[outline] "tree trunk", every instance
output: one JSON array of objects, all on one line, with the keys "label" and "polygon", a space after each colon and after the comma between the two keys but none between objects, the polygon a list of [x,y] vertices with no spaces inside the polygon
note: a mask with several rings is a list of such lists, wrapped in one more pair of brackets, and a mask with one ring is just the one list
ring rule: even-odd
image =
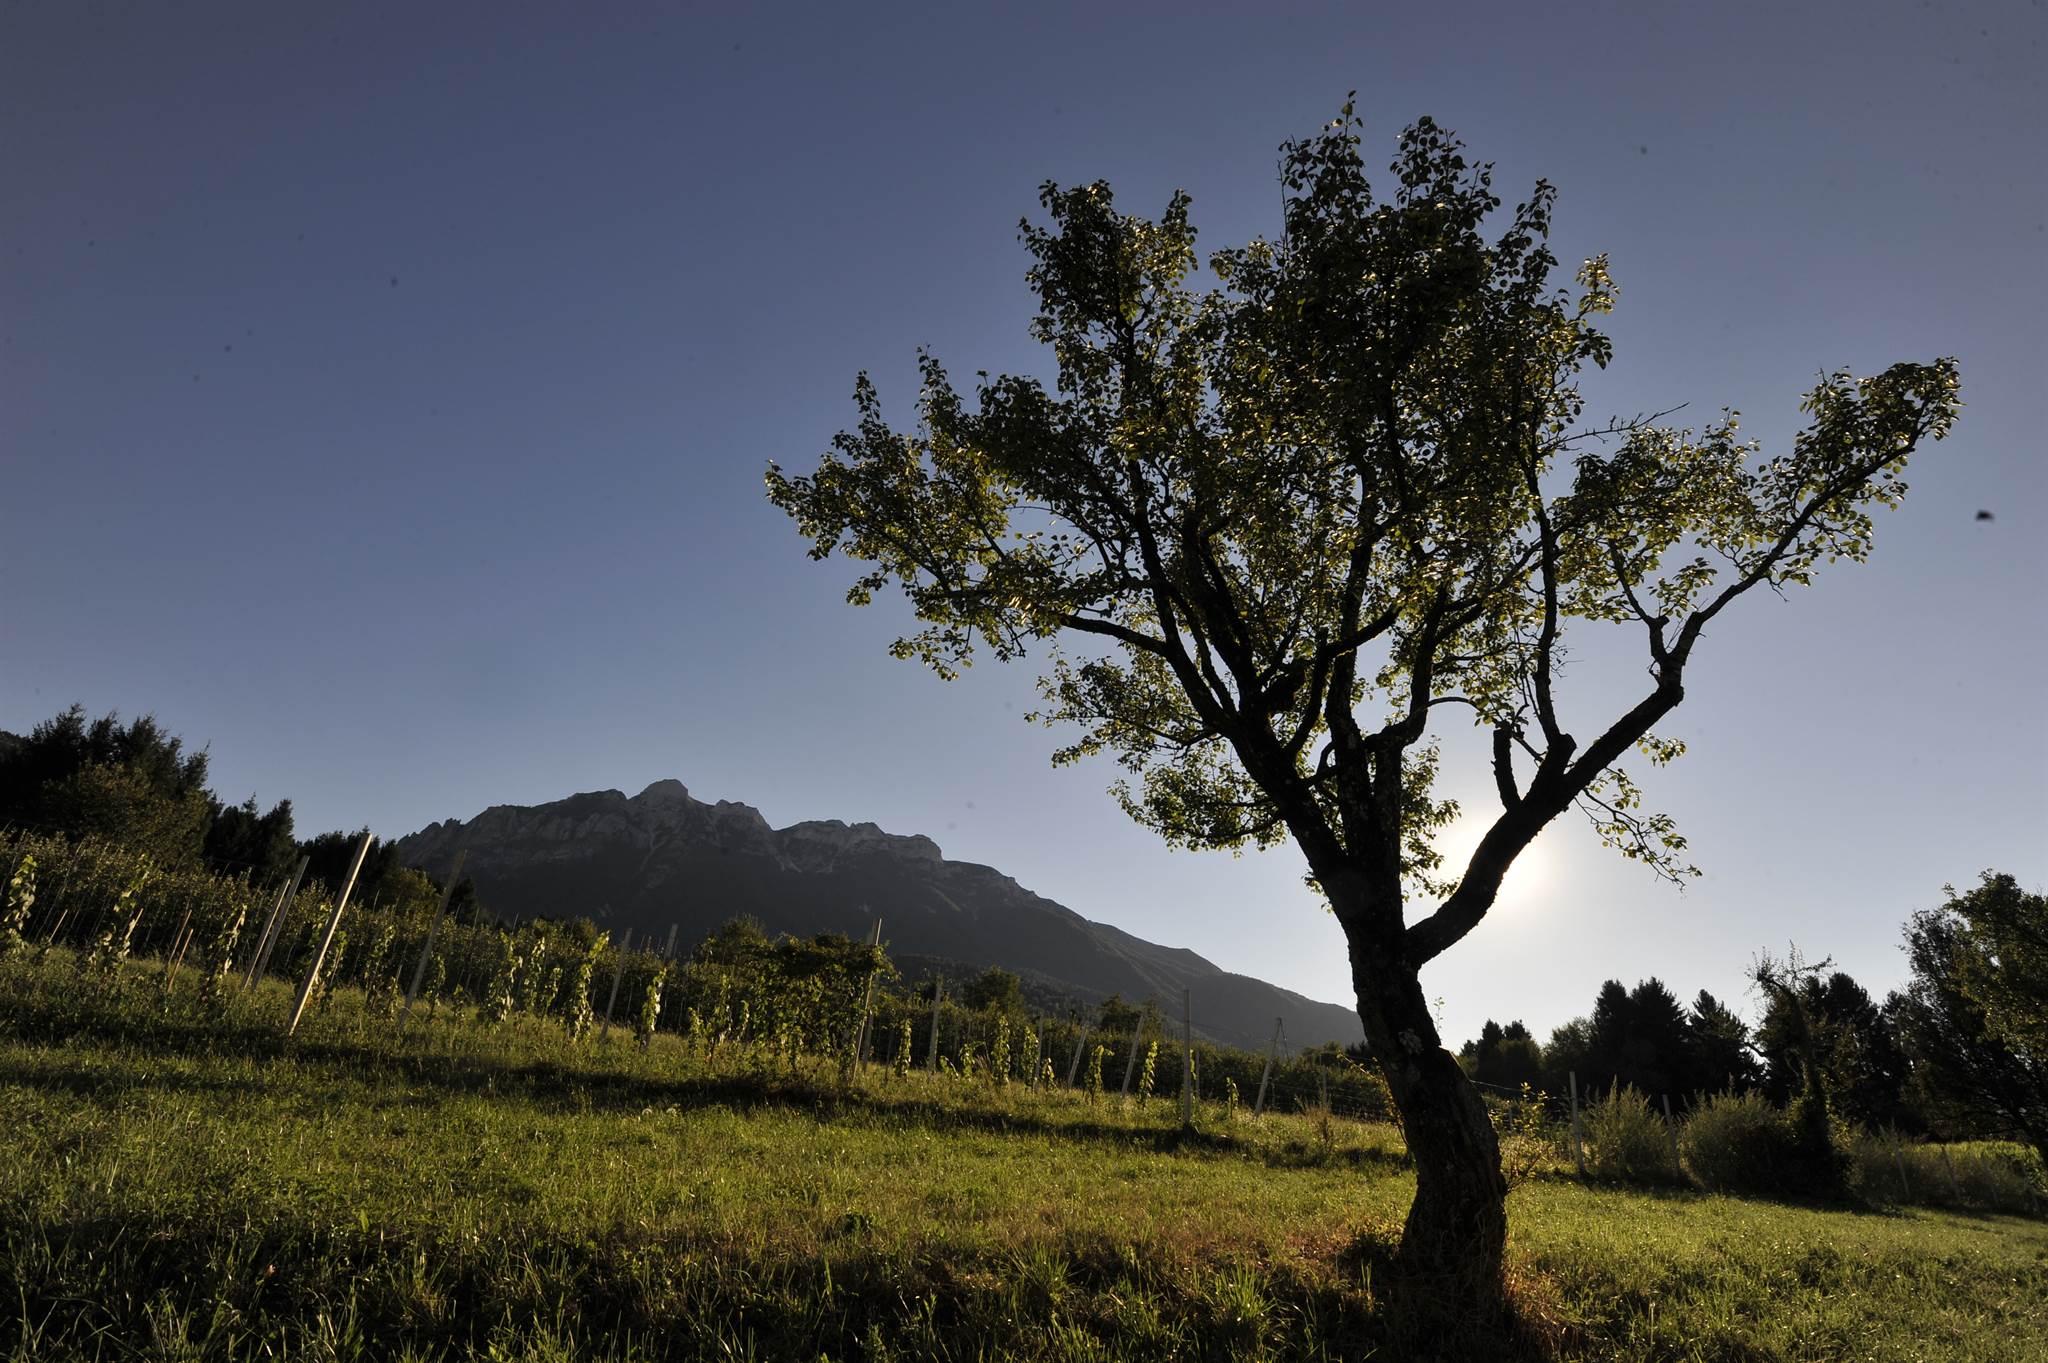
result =
[{"label": "tree trunk", "polygon": [[1484,1103],[1455,1058],[1441,1044],[1415,972],[1391,953],[1363,951],[1353,944],[1354,985],[1368,1041],[1388,1083],[1416,1171],[1417,1192],[1406,1222],[1400,1253],[1402,1266],[1411,1276],[1439,1281],[1460,1299],[1475,1304],[1500,1300],[1506,1235],[1505,1186],[1496,1136]]}]

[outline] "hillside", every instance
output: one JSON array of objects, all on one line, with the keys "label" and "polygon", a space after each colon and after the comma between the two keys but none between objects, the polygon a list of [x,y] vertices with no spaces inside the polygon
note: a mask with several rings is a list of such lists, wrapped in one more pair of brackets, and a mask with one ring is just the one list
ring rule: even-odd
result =
[{"label": "hillside", "polygon": [[777,830],[751,806],[725,801],[707,805],[674,780],[657,782],[631,798],[616,790],[580,794],[539,806],[494,806],[471,820],[438,822],[396,843],[399,859],[433,874],[445,873],[458,849],[467,848],[466,870],[484,901],[501,915],[588,916],[616,931],[664,941],[672,926],[690,943],[736,915],[751,914],[774,932],[865,934],[879,913],[892,954],[956,963],[960,973],[999,965],[1087,1003],[1117,994],[1132,1000],[1155,998],[1177,1015],[1181,989],[1190,990],[1196,1031],[1217,1043],[1263,1049],[1280,1017],[1291,1047],[1360,1040],[1363,1032],[1353,1012],[1223,969],[1192,951],[1162,946],[1086,918],[984,865],[948,860],[928,837],[888,834],[872,823],[802,822]]}]

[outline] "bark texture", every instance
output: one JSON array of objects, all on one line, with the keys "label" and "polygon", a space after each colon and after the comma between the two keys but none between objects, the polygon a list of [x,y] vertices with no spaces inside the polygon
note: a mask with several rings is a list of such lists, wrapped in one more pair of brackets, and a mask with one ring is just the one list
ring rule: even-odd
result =
[{"label": "bark texture", "polygon": [[1385,955],[1353,942],[1354,988],[1367,1037],[1389,1086],[1416,1172],[1417,1192],[1404,1228],[1400,1262],[1411,1277],[1433,1281],[1475,1306],[1500,1300],[1506,1236],[1505,1183],[1496,1136],[1484,1102],[1454,1057],[1443,1047],[1417,976],[1396,951]]}]

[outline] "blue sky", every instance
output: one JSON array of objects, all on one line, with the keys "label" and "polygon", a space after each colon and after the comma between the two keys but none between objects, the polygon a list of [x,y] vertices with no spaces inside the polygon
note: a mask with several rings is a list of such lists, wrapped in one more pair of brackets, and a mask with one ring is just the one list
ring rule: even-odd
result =
[{"label": "blue sky", "polygon": [[[1601,979],[1650,975],[1743,1002],[1742,968],[1762,948],[1831,955],[1879,993],[1902,978],[1901,920],[1988,866],[2048,880],[2042,441],[2048,227],[2042,5],[769,7],[243,6],[10,5],[0,33],[0,727],[22,730],[68,704],[144,712],[210,750],[223,795],[293,798],[305,830],[364,824],[396,836],[437,818],[676,776],[701,797],[752,802],[775,823],[834,816],[927,835],[1085,913],[1329,1000],[1347,997],[1340,934],[1301,887],[1299,857],[1171,854],[1116,812],[1103,768],[1052,770],[1027,670],[984,666],[949,686],[885,656],[902,610],[843,606],[844,565],[816,566],[760,489],[766,460],[803,470],[850,416],[853,375],[868,368],[900,416],[922,344],[956,370],[1039,370],[1015,229],[1042,180],[1111,180],[1126,209],[1156,209],[1185,186],[1207,247],[1277,228],[1276,145],[1314,130],[1354,88],[1383,161],[1400,126],[1425,112],[1461,134],[1512,200],[1540,175],[1561,188],[1555,247],[1565,262],[1605,249],[1622,288],[1614,367],[1589,391],[1596,411],[1736,407],[1768,446],[1795,430],[1797,397],[1824,370],[1957,355],[1967,404],[1957,435],[1917,459],[1905,509],[1881,520],[1876,557],[1787,600],[1749,600],[1705,641],[1675,727],[1693,752],[1644,784],[1689,834],[1706,877],[1680,897],[1562,821],[1542,837],[1489,922],[1425,974],[1454,1043],[1490,1015],[1548,1028],[1588,1008]],[[1640,659],[1589,646],[1567,680],[1585,726],[1641,681]],[[1447,732],[1446,789],[1485,810],[1489,787],[1466,734]]]}]

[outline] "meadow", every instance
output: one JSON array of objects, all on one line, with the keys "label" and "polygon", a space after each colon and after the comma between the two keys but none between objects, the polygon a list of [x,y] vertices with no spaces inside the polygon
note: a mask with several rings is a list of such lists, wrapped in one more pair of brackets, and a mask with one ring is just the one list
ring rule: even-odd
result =
[{"label": "meadow", "polygon": [[1412,1185],[1396,1129],[1307,1111],[1263,1115],[1204,1101],[1185,1130],[1175,1104],[840,1063],[831,1058],[614,1028],[573,1043],[556,1020],[516,1016],[485,1026],[470,1009],[417,1009],[402,1029],[359,991],[337,988],[288,1041],[280,1034],[293,997],[281,979],[206,1003],[190,981],[166,994],[162,964],[129,960],[105,986],[58,950],[0,961],[0,1346],[15,1358],[988,1359],[1468,1357],[1663,1360],[2013,1360],[2048,1356],[2048,1225],[2029,1217],[1879,1205],[1806,1206],[1580,1180],[1552,1143],[1511,1142],[1512,1285],[1520,1319],[1515,1336],[1430,1332],[1387,1270]]}]

